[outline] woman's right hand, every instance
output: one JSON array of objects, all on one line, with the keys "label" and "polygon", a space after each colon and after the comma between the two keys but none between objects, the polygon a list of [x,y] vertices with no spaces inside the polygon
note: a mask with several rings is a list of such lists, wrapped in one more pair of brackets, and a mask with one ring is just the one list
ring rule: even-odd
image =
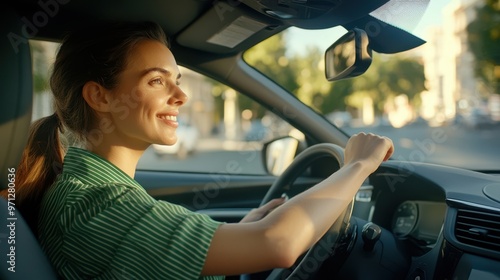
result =
[{"label": "woman's right hand", "polygon": [[370,173],[376,170],[382,161],[388,160],[394,152],[393,141],[386,137],[377,135],[370,133],[367,134],[363,133],[359,133],[352,136],[347,143],[345,150],[345,165],[357,162],[362,162],[366,164],[365,166],[370,170]]}]

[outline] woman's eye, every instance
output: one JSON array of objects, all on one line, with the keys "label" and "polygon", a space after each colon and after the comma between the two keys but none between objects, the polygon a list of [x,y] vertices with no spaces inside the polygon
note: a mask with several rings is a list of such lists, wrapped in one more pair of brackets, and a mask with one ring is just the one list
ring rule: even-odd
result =
[{"label": "woman's eye", "polygon": [[156,78],[158,79],[154,79],[150,81],[150,84],[160,84],[161,86],[162,82],[162,79],[160,78]]}]

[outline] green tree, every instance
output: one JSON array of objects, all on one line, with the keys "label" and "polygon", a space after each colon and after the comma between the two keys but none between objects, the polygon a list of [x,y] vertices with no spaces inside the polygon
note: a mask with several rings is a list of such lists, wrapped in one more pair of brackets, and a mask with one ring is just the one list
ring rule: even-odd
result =
[{"label": "green tree", "polygon": [[[376,111],[383,112],[386,101],[401,94],[407,95],[409,100],[415,105],[419,103],[419,94],[425,90],[425,79],[422,62],[417,59],[400,55],[376,55],[369,70],[359,77],[332,82],[327,81],[324,74],[324,56],[322,51],[314,47],[308,48],[304,54],[292,54],[287,57],[286,48],[286,32],[270,38],[246,52],[244,58],[247,62],[295,95],[303,102],[323,114],[335,111],[344,111],[351,107],[360,107],[365,97],[373,99]],[[251,104],[244,100],[240,100],[240,108],[252,108]]]},{"label": "green tree", "polygon": [[492,89],[495,93],[500,94],[500,53],[499,49],[500,43],[500,0],[485,0],[484,4],[476,9],[476,18],[470,22],[467,27],[468,35],[468,42],[471,51],[475,58],[475,70],[476,76],[483,80],[488,87]]},{"label": "green tree", "polygon": [[254,67],[267,76],[272,78],[276,82],[290,92],[295,93],[298,87],[298,85],[295,79],[295,72],[286,55],[286,43],[285,36],[286,32],[283,32],[271,37],[255,46],[245,52],[243,57],[246,62]]},{"label": "green tree", "polygon": [[[345,110],[345,104],[344,99],[351,91],[351,81],[339,81],[334,84],[327,81],[324,74],[324,57],[323,53],[319,48],[313,47],[308,48],[304,54],[293,54],[287,53],[286,44],[286,40],[287,32],[285,31],[262,42],[245,53],[244,58],[248,63],[269,77],[296,96],[303,102],[321,113],[327,113],[336,110]],[[249,104],[240,104],[241,108],[249,108]]]},{"label": "green tree", "polygon": [[331,82],[331,86],[329,91],[324,97],[323,103],[320,108],[320,112],[327,113],[335,111],[347,111],[347,106],[346,98],[353,93],[353,79],[347,79]]},{"label": "green tree", "polygon": [[[355,103],[364,97],[370,97],[374,102],[376,112],[383,112],[386,101],[402,94],[408,96],[408,98],[414,105],[419,104],[419,94],[425,90],[425,78],[423,65],[419,60],[412,58],[399,55],[384,55],[376,54],[370,67],[367,72],[353,80],[353,96],[350,97],[351,103]],[[359,104],[350,104],[355,106]]]},{"label": "green tree", "polygon": [[296,55],[290,59],[294,70],[295,79],[298,85],[299,85],[296,91],[296,96],[302,101],[318,111],[323,112],[328,111],[328,107],[325,101],[326,97],[331,91],[331,84],[326,79],[324,73],[324,57],[323,52],[316,47],[309,47],[303,55]]}]

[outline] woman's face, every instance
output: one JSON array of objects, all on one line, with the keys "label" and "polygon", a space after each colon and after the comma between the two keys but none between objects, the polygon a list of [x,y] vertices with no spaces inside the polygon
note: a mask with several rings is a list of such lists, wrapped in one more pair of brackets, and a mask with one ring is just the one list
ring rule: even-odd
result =
[{"label": "woman's face", "polygon": [[172,53],[164,44],[151,40],[143,40],[136,45],[129,54],[126,67],[119,77],[117,86],[109,92],[114,99],[115,105],[110,114],[112,125],[116,127],[115,136],[119,138],[121,143],[133,147],[139,148],[146,147],[150,144],[157,144],[172,145],[177,141],[176,130],[178,126],[177,117],[180,108],[187,100],[187,96],[179,87],[180,73]]}]

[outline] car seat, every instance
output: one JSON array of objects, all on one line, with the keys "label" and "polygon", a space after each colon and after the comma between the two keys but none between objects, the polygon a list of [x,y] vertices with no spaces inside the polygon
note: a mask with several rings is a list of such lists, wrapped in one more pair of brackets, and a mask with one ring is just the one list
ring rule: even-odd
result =
[{"label": "car seat", "polygon": [[[32,73],[31,58],[28,40],[23,34],[23,23],[22,18],[9,8],[4,8],[0,13],[0,134],[0,189],[10,188],[8,178],[12,178],[15,173],[11,168],[17,168],[21,154],[26,143],[31,116],[33,94],[32,83]],[[47,258],[33,234],[18,211],[14,209],[9,209],[8,201],[0,197],[0,279],[10,280],[17,279],[37,279],[41,280],[58,279]],[[11,182],[10,187],[14,190],[15,182]],[[11,204],[16,202],[12,199]],[[26,25],[24,30],[26,34]]]}]

